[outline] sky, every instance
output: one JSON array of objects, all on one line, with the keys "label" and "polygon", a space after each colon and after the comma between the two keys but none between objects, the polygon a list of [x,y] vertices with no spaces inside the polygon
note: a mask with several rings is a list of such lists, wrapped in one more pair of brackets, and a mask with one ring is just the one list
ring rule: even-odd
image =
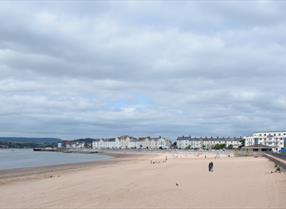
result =
[{"label": "sky", "polygon": [[57,137],[67,139],[90,137],[110,137],[128,134],[134,136],[162,136],[174,139],[178,136],[240,136],[249,135],[256,131],[273,130],[285,130],[286,116],[286,1],[151,1],[0,1],[0,136]]}]

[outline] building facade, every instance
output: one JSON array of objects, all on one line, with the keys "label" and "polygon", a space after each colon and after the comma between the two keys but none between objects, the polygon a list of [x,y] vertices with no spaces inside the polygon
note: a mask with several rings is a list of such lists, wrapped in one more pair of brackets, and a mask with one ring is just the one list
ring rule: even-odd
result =
[{"label": "building facade", "polygon": [[104,139],[97,139],[93,140],[92,144],[92,148],[95,149],[118,149],[122,146],[121,145],[119,141],[118,138],[106,138]]},{"label": "building facade", "polygon": [[247,136],[242,138],[245,140],[245,146],[261,145],[265,145],[271,147],[273,152],[280,152],[286,145],[286,131],[279,131],[275,132],[274,131],[270,132],[259,132],[255,133],[251,136]]},{"label": "building facade", "polygon": [[86,143],[84,142],[72,141],[67,140],[63,141],[57,144],[58,149],[59,148],[74,149],[79,149],[84,148],[86,147]]},{"label": "building facade", "polygon": [[125,135],[126,136],[115,137],[117,138],[103,139],[97,139],[93,141],[92,145],[93,149],[166,149],[170,148],[171,144],[171,141],[167,139],[160,137],[155,138],[149,137],[142,137],[136,138],[131,136]]},{"label": "building facade", "polygon": [[221,137],[196,137],[186,136],[188,137],[183,136],[182,137],[178,137],[176,141],[177,148],[182,149],[188,149],[186,148],[192,149],[196,149],[194,150],[201,149],[211,149],[217,144],[225,144],[226,149],[227,148],[230,147],[237,148],[241,146],[241,139],[243,138],[235,138],[237,137],[232,138],[228,137],[229,138]]}]

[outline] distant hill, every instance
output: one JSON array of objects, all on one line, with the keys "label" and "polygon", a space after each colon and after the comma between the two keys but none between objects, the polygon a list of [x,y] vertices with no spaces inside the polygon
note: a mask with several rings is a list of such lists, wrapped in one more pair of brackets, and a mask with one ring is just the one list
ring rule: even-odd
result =
[{"label": "distant hill", "polygon": [[46,138],[22,137],[0,137],[0,142],[11,143],[30,143],[42,145],[43,144],[54,144],[59,142],[62,141],[61,139],[57,138]]}]

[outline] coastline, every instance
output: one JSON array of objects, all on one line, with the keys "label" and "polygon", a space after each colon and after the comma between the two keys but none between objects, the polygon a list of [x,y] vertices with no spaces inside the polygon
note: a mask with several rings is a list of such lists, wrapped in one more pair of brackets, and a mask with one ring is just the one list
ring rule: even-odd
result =
[{"label": "coastline", "polygon": [[51,178],[68,173],[72,172],[76,172],[92,168],[114,164],[130,160],[144,156],[145,154],[141,153],[137,154],[124,152],[102,152],[98,154],[106,155],[112,158],[110,159],[98,160],[85,162],[73,163],[62,164],[45,166],[30,167],[22,168],[16,168],[10,169],[0,170],[0,186],[4,184],[15,182],[30,180],[46,178]]},{"label": "coastline", "polygon": [[[187,151],[145,151],[123,150],[104,150],[96,154],[105,155],[111,157],[110,159],[99,160],[83,162],[75,163],[70,163],[53,165],[32,167],[18,168],[0,170],[0,186],[6,184],[17,182],[35,180],[35,179],[52,178],[62,175],[74,172],[78,172],[90,169],[103,167],[107,166],[111,166],[116,164],[129,161],[140,160],[146,160],[155,159],[159,158],[162,159],[167,156],[169,158],[188,159],[197,160],[204,159],[206,155],[208,159],[216,159],[218,152],[208,151],[207,152],[195,151],[191,152]],[[228,152],[221,152],[220,157],[226,158],[230,153]],[[233,153],[230,155],[233,157]]]},{"label": "coastline", "polygon": [[[38,179],[49,178],[53,178],[65,174],[78,172],[90,169],[103,167],[110,166],[123,162],[144,160],[157,159],[163,159],[166,157],[170,158],[183,159],[199,160],[204,159],[207,155],[207,160],[216,159],[217,157],[217,152],[210,151],[206,152],[194,151],[196,152],[182,151],[137,151],[131,150],[127,151],[123,150],[105,150],[96,154],[105,155],[112,158],[107,159],[91,161],[74,163],[70,163],[53,165],[32,167],[18,168],[0,170],[0,186],[6,184],[17,182],[33,180]],[[228,158],[229,156],[234,157],[235,155],[234,153],[222,152],[218,158]],[[269,159],[274,165],[275,163],[273,160]]]}]

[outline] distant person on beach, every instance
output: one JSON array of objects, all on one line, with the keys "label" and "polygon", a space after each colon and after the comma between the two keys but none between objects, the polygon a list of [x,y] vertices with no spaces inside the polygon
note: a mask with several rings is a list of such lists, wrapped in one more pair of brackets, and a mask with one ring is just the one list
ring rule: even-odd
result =
[{"label": "distant person on beach", "polygon": [[213,172],[213,166],[214,166],[213,162],[210,162],[208,166],[209,170],[209,172]]}]

